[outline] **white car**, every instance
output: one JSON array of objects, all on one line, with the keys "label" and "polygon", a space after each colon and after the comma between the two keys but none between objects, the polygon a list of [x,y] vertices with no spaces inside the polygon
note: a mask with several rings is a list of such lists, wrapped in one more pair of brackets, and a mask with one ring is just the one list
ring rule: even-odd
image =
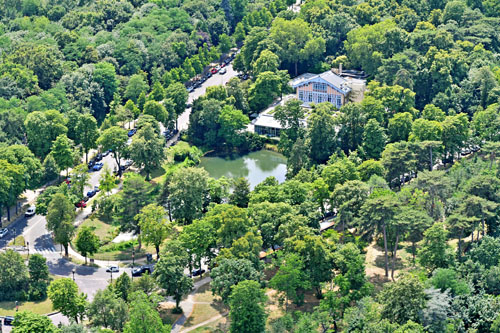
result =
[{"label": "white car", "polygon": [[26,217],[30,217],[35,215],[36,211],[36,207],[33,205],[29,207],[25,214]]},{"label": "white car", "polygon": [[109,266],[106,268],[106,272],[119,272],[119,267],[117,266]]},{"label": "white car", "polygon": [[0,238],[2,238],[8,233],[8,229],[6,228],[2,228],[4,229],[0,229]]}]

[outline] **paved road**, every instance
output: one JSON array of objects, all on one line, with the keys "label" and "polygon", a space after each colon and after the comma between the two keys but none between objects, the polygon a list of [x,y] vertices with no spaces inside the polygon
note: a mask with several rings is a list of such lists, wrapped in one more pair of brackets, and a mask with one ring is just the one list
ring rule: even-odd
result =
[{"label": "paved road", "polygon": [[[206,92],[206,88],[210,86],[223,85],[227,83],[230,79],[234,77],[238,74],[233,68],[232,63],[231,63],[226,67],[226,73],[222,75],[218,74],[219,73],[215,74],[202,84],[199,88],[195,89],[191,94],[190,92],[188,99],[188,103],[190,104],[196,99],[202,96]],[[189,107],[184,113],[179,116],[178,121],[178,126],[180,130],[188,128],[189,116],[191,110]]]}]

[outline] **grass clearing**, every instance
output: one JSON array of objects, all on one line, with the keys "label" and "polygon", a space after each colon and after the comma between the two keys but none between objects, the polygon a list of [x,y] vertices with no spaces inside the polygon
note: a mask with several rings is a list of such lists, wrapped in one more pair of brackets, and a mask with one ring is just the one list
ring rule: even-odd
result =
[{"label": "grass clearing", "polygon": [[110,242],[115,236],[118,232],[116,227],[112,225],[106,223],[94,217],[92,217],[83,221],[80,227],[90,227],[103,243]]},{"label": "grass clearing", "polygon": [[215,303],[209,303],[211,304],[203,303],[195,303],[194,306],[193,311],[191,315],[183,326],[187,328],[201,323],[210,319],[218,315],[222,315],[227,311],[225,307],[220,303],[219,304]]},{"label": "grass clearing", "polygon": [[24,235],[20,235],[18,236],[7,245],[11,246],[25,246],[25,240],[23,236]]},{"label": "grass clearing", "polygon": [[189,332],[196,333],[207,333],[224,332],[228,332],[229,330],[229,321],[227,317],[228,316],[226,316],[205,325],[201,327],[199,327]]},{"label": "grass clearing", "polygon": [[[19,311],[25,311],[23,310],[34,312],[34,313],[44,315],[53,312],[52,306],[52,302],[47,298],[46,300],[33,302],[25,301],[27,302],[19,302]],[[16,314],[16,307],[14,301],[6,301],[4,302],[0,302],[0,316],[12,316]]]}]

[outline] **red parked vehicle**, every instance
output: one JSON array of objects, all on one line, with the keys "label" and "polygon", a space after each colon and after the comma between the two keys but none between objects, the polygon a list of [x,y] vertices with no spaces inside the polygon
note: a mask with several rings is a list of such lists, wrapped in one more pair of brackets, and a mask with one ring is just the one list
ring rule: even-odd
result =
[{"label": "red parked vehicle", "polygon": [[211,68],[210,72],[213,74],[215,74],[219,71],[215,68]]},{"label": "red parked vehicle", "polygon": [[82,200],[74,205],[78,208],[86,208],[87,205],[85,201],[83,200]]}]

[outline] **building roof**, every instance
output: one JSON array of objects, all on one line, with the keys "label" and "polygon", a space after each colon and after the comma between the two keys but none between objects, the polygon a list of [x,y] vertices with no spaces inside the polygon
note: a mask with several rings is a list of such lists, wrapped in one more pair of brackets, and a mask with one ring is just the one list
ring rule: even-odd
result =
[{"label": "building roof", "polygon": [[260,114],[256,119],[254,123],[254,126],[268,127],[271,128],[282,129],[281,125],[272,115],[268,114]]},{"label": "building roof", "polygon": [[303,85],[308,84],[311,82],[323,82],[327,83],[336,89],[344,95],[348,93],[351,89],[347,84],[347,80],[329,70],[320,74],[305,73],[293,79],[290,83],[293,88],[296,88]]}]

